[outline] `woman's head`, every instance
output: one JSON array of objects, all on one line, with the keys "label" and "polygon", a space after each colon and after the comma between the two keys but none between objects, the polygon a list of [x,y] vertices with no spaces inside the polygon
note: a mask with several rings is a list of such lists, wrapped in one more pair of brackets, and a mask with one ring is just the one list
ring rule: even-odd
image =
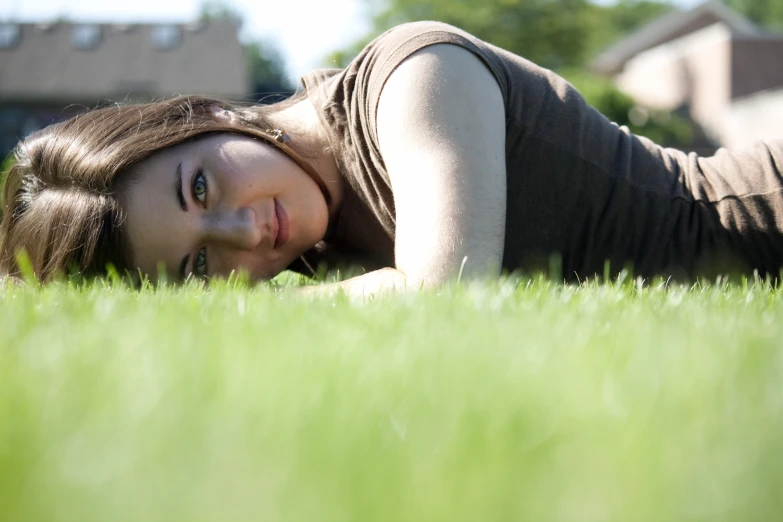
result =
[{"label": "woman's head", "polygon": [[328,209],[319,187],[300,167],[278,151],[255,139],[234,134],[222,133],[205,136],[161,151],[131,168],[132,183],[120,192],[120,203],[126,214],[125,225],[126,239],[135,255],[135,265],[145,273],[155,273],[157,264],[162,261],[168,269],[169,277],[178,280],[190,275],[199,276],[225,275],[241,267],[254,279],[266,279],[274,276],[318,242],[325,234],[328,222]]},{"label": "woman's head", "polygon": [[[244,266],[262,277],[275,274],[320,239],[318,232],[326,226],[320,218],[327,213],[328,193],[318,175],[295,154],[269,134],[264,116],[254,109],[238,109],[220,101],[198,97],[181,97],[157,103],[108,107],[91,111],[42,130],[18,144],[15,164],[7,175],[4,192],[4,209],[0,241],[0,273],[18,274],[17,254],[24,249],[38,278],[46,282],[59,273],[76,271],[88,275],[102,274],[108,262],[120,270],[140,268],[153,275],[157,261],[165,261],[173,274],[187,255],[186,273],[201,271],[201,245],[210,245],[215,271]],[[289,238],[278,252],[259,254],[271,244],[268,236],[279,226],[278,217],[287,214]],[[251,252],[258,246],[257,257],[229,255],[232,237],[237,248],[243,245]],[[305,226],[304,218],[308,208],[315,223]],[[279,183],[269,176],[274,173],[284,176]],[[264,171],[268,164],[278,170]],[[286,156],[269,146],[284,150]]]}]

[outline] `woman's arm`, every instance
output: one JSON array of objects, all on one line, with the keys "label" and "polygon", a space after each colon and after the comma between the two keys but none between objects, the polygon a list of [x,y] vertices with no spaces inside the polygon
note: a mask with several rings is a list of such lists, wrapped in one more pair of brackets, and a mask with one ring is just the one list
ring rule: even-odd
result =
[{"label": "woman's arm", "polygon": [[506,199],[505,144],[505,111],[501,90],[487,67],[469,51],[453,45],[439,44],[424,48],[410,56],[390,76],[380,96],[377,118],[377,130],[382,155],[391,181],[396,210],[395,269],[390,268],[373,272],[335,284],[305,288],[305,294],[327,295],[340,291],[359,297],[443,283],[460,275],[464,278],[498,275],[503,255]]},{"label": "woman's arm", "polygon": [[405,274],[393,268],[383,268],[355,277],[335,283],[301,287],[295,290],[299,295],[320,296],[331,296],[343,292],[349,296],[362,298],[375,297],[396,293],[407,288]]},{"label": "woman's arm", "polygon": [[461,272],[463,278],[499,274],[504,245],[506,197],[505,146],[505,111],[501,90],[488,68],[475,55],[457,46],[441,44],[425,48],[413,54],[392,73],[381,94],[377,118],[377,131],[382,155],[391,180],[396,210],[395,260],[397,269],[405,274],[409,285],[438,284],[454,278]]}]

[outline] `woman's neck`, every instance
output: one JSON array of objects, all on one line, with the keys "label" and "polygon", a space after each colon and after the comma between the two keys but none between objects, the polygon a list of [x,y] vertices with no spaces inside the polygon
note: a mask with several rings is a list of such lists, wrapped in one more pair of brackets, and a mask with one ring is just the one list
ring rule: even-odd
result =
[{"label": "woman's neck", "polygon": [[299,153],[308,164],[314,168],[324,182],[330,194],[332,201],[330,213],[335,214],[339,210],[342,200],[344,179],[340,173],[336,163],[336,159],[326,132],[310,100],[305,98],[275,114],[272,119],[289,134],[290,138],[289,146]]}]

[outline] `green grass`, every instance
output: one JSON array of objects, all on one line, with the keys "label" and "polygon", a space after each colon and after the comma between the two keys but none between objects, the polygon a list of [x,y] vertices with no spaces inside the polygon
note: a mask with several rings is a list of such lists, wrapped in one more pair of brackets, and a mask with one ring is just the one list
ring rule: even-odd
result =
[{"label": "green grass", "polygon": [[453,286],[441,291],[359,302],[343,298],[310,300],[269,285],[251,289],[225,284],[206,290],[195,286],[135,292],[111,285],[0,289],[0,521],[144,521],[447,522],[462,521],[767,521],[781,518],[783,482],[783,294],[764,284],[683,288],[633,284],[565,286],[543,281],[504,281],[487,285]]}]

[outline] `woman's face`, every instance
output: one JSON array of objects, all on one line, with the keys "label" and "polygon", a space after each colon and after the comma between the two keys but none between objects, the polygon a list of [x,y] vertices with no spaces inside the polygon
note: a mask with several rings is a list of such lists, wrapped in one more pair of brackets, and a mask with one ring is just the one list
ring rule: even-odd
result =
[{"label": "woman's face", "polygon": [[157,275],[159,263],[164,263],[168,277],[180,280],[188,276],[209,277],[228,274],[233,270],[245,269],[253,280],[272,278],[324,237],[328,224],[328,208],[318,185],[292,160],[271,145],[249,137],[230,134],[216,134],[160,151],[132,168],[138,179],[121,194],[122,205],[127,213],[126,228],[137,267],[150,276]]}]

